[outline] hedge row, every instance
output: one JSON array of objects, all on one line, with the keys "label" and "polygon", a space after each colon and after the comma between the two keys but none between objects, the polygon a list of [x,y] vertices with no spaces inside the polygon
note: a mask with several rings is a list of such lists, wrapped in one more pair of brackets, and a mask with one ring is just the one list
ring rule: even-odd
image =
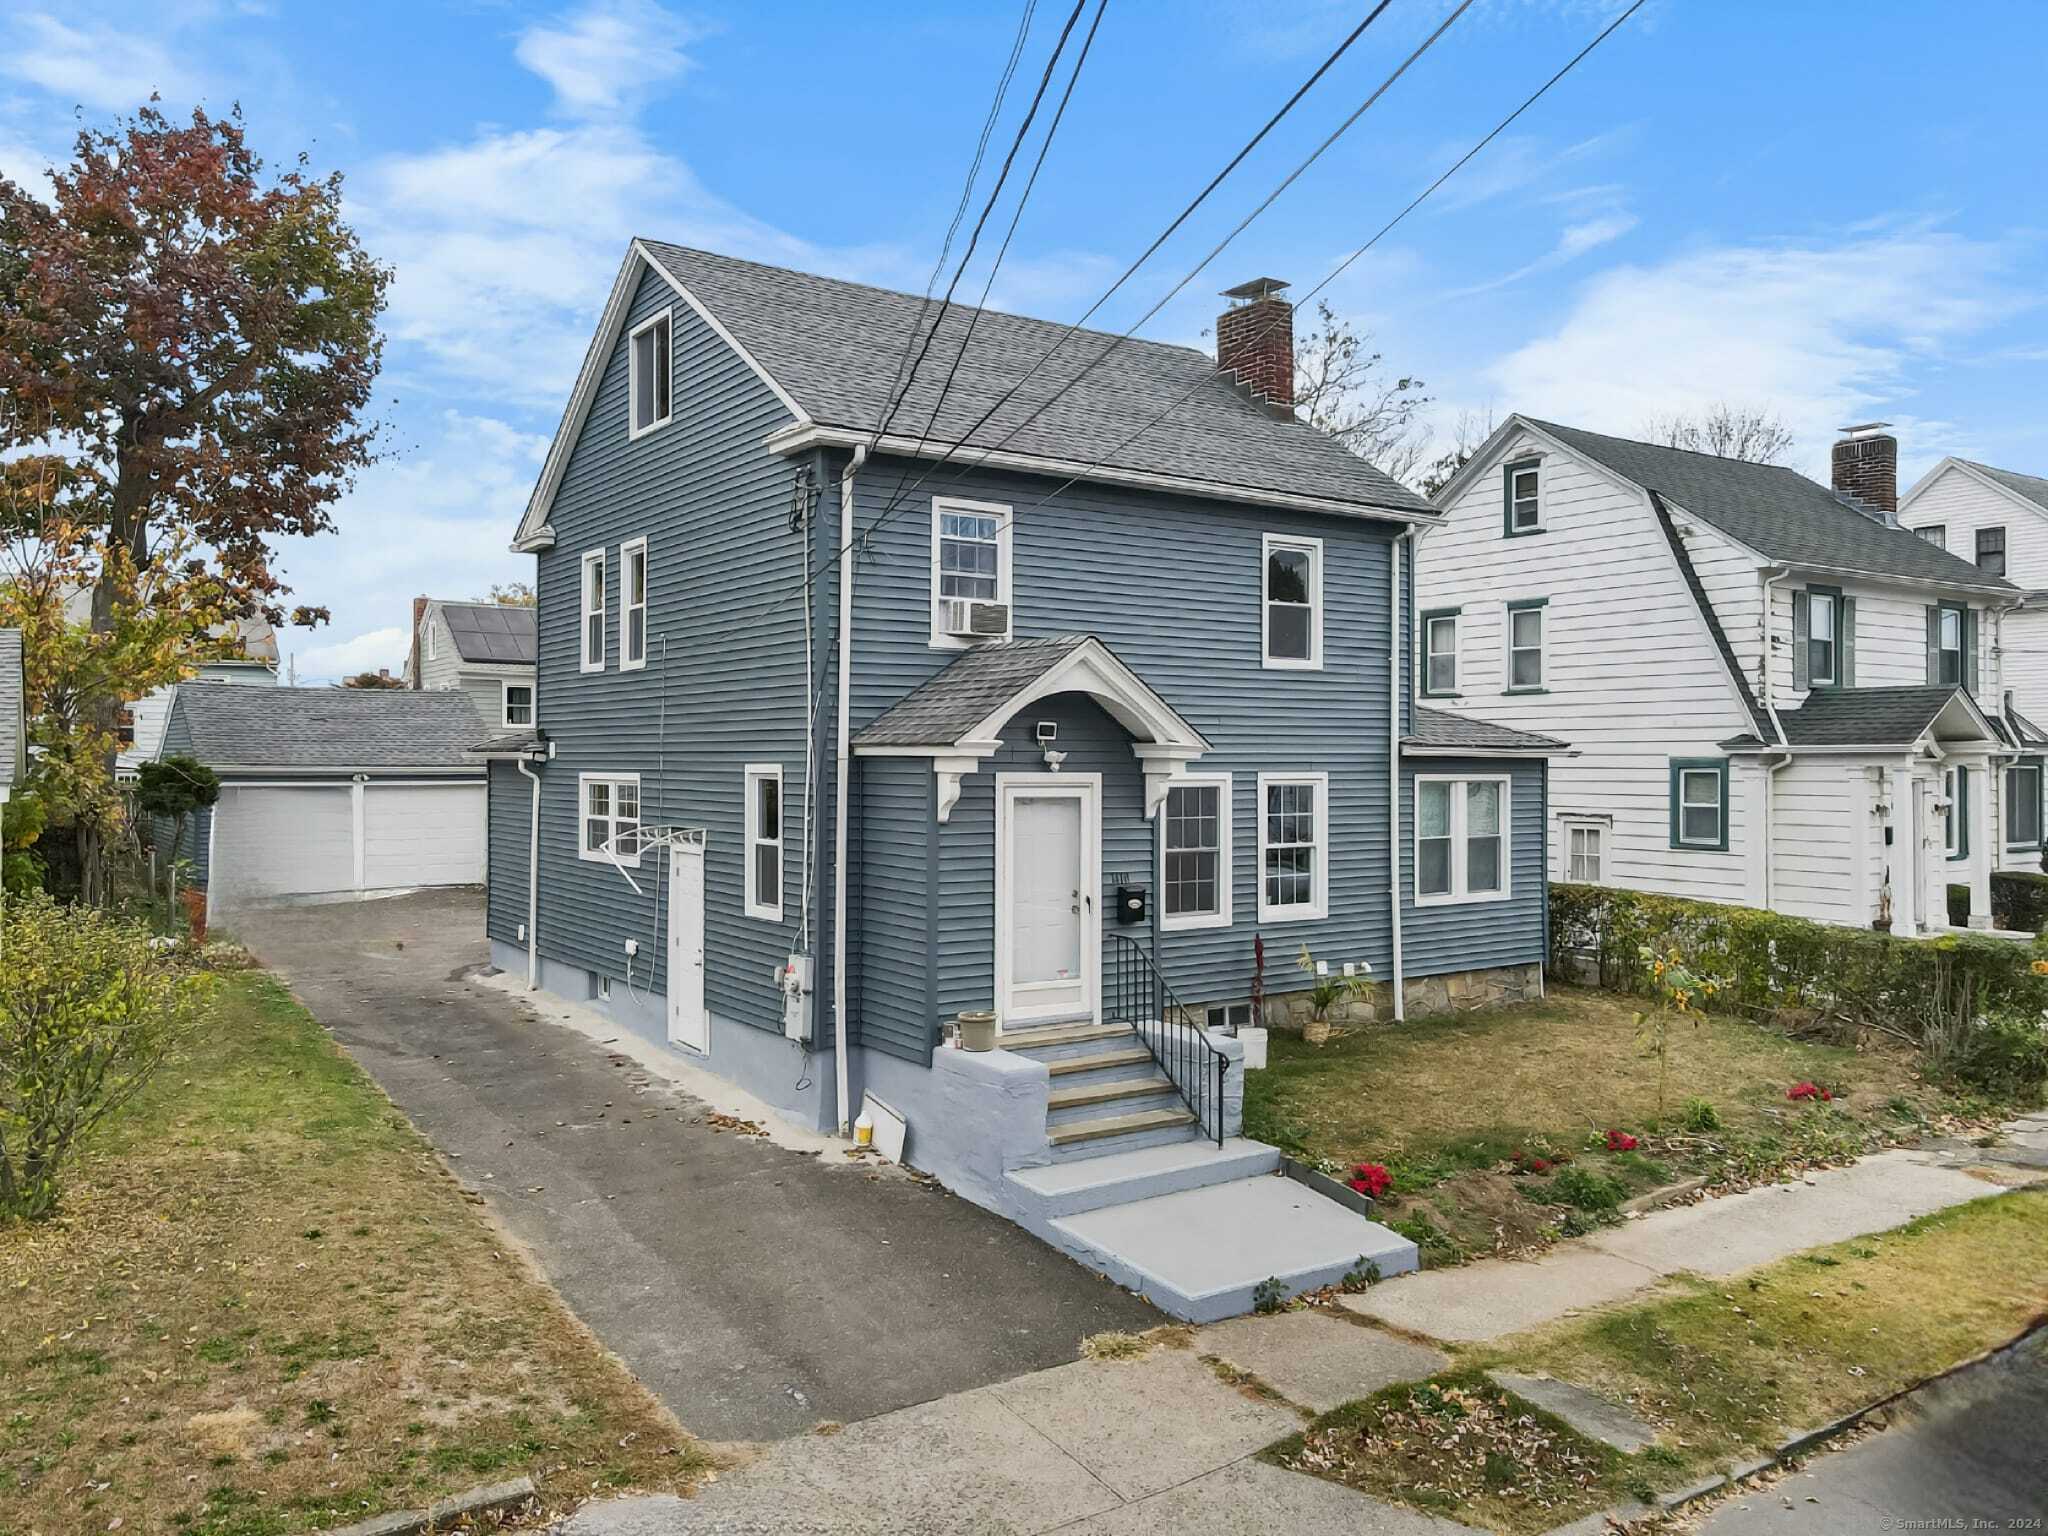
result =
[{"label": "hedge row", "polygon": [[[1993,922],[1998,927],[2015,931],[2039,934],[2048,922],[2048,875],[2017,871],[1994,871],[1989,879]],[[1969,912],[1969,890],[1967,885],[1950,884],[1946,891],[1949,920],[1952,926],[1966,926]]]},{"label": "hedge row", "polygon": [[1721,982],[1714,1006],[1763,1018],[1789,1011],[1816,1014],[1850,1024],[1898,1029],[1935,1053],[1952,1047],[1982,1014],[2011,1010],[2038,1018],[2048,1006],[2048,976],[2034,973],[2034,948],[2013,940],[1971,935],[1909,940],[1757,910],[1604,887],[1559,883],[1550,886],[1550,966],[1554,974],[1570,978],[1581,961],[1597,965],[1600,985],[1618,991],[1654,996],[1643,950],[1662,955],[1675,947],[1693,969]]}]

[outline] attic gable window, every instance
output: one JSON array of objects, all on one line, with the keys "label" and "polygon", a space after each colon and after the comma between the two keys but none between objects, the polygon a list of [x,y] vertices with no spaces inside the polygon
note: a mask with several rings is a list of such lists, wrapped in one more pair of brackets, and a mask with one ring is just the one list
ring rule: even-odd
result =
[{"label": "attic gable window", "polygon": [[1946,550],[1946,525],[1935,524],[1925,526],[1915,530],[1918,537],[1938,549]]},{"label": "attic gable window", "polygon": [[2003,577],[2006,571],[2006,529],[2002,526],[1979,528],[1975,534],[1975,563],[1979,569],[1992,576]]},{"label": "attic gable window", "polygon": [[1510,462],[1503,467],[1503,501],[1504,535],[1510,537],[1542,532],[1543,525],[1540,460],[1530,458]]},{"label": "attic gable window", "polygon": [[631,405],[630,437],[636,438],[668,423],[671,418],[672,311],[665,310],[634,327],[630,339],[629,394]]}]

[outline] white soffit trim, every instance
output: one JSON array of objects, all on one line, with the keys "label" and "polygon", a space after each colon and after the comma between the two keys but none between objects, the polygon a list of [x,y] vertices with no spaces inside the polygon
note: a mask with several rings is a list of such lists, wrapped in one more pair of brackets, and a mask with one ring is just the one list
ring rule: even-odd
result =
[{"label": "white soffit trim", "polygon": [[511,546],[517,552],[530,552],[551,546],[555,537],[546,523],[575,442],[585,422],[610,357],[624,328],[627,310],[642,269],[656,273],[761,380],[801,425],[809,424],[810,417],[737,338],[636,238],[622,263],[540,474]]}]

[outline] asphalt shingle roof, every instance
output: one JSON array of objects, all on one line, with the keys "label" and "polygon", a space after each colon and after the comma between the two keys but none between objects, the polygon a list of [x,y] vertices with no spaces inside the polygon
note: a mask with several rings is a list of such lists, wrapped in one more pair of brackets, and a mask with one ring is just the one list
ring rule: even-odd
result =
[{"label": "asphalt shingle roof", "polygon": [[[1030,372],[1068,329],[1057,322],[949,304],[945,309],[928,357],[890,427],[891,433],[1078,462],[1259,490],[1313,496],[1373,508],[1432,513],[1426,500],[1293,415],[1277,416],[1217,374],[1213,359],[1201,350],[1132,338],[1104,355],[1115,336],[1077,330],[1035,374]],[[641,243],[700,300],[813,419],[821,424],[871,432],[884,418],[906,340],[917,325],[925,301],[915,296],[649,240]],[[970,322],[972,339],[934,421],[933,410]],[[1027,374],[1016,395],[978,429],[973,425]],[[1048,406],[1046,402],[1077,376],[1080,381]]]},{"label": "asphalt shingle roof", "polygon": [[1067,634],[1037,639],[980,645],[968,651],[899,701],[853,737],[853,746],[928,746],[954,743],[1001,705],[1093,638],[1084,634]]},{"label": "asphalt shingle roof", "polygon": [[0,630],[0,786],[12,786],[25,760],[23,653],[22,636],[18,630]]},{"label": "asphalt shingle roof", "polygon": [[533,607],[485,603],[443,602],[439,607],[461,660],[470,662],[509,665],[534,665],[537,658],[535,611]]},{"label": "asphalt shingle roof", "polygon": [[181,718],[190,736],[192,754],[205,764],[282,768],[328,768],[347,771],[393,767],[416,768],[475,765],[465,752],[477,736],[478,718],[467,694],[457,690],[415,692],[395,689],[249,687],[203,682],[180,685],[175,696],[167,739]]},{"label": "asphalt shingle roof", "polygon": [[1413,710],[1412,730],[1401,739],[1404,746],[1435,748],[1471,748],[1477,756],[1490,751],[1530,751],[1561,752],[1568,749],[1568,743],[1556,738],[1458,714],[1417,705]]},{"label": "asphalt shingle roof", "polygon": [[[1788,744],[1795,746],[1906,746],[1917,740],[1961,690],[1953,685],[1816,690],[1797,709],[1777,711]],[[1722,745],[1755,745],[1752,738],[1742,737]]]},{"label": "asphalt shingle roof", "polygon": [[2048,512],[2048,479],[2002,469],[1973,461],[1960,461],[1997,482],[2042,509]]},{"label": "asphalt shingle roof", "polygon": [[1668,501],[1768,559],[1905,579],[2015,590],[1962,559],[1926,542],[1910,531],[1882,523],[1835,492],[1788,468],[1756,464],[1604,435],[1524,417],[1532,425],[1643,488],[1660,492]]}]

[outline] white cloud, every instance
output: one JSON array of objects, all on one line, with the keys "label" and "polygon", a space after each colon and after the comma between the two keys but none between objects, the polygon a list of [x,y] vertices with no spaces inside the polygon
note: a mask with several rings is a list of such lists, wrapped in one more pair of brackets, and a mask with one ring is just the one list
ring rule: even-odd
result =
[{"label": "white cloud", "polygon": [[145,103],[153,91],[173,100],[187,100],[198,94],[197,83],[156,39],[120,31],[105,25],[75,26],[46,13],[28,12],[16,17],[13,36],[0,46],[0,72],[37,86],[69,102],[101,110],[129,111]]},{"label": "white cloud", "polygon": [[2012,254],[2008,247],[1926,228],[1894,226],[1872,237],[1831,244],[1788,242],[1703,249],[1652,266],[1620,265],[1587,282],[1555,331],[1528,342],[1484,370],[1485,392],[1510,409],[1628,434],[1654,416],[1701,409],[1720,400],[1765,407],[1781,413],[1816,468],[1838,424],[1878,414],[1904,421],[1914,370],[2030,303],[2005,281]]},{"label": "white cloud", "polygon": [[526,29],[515,48],[518,61],[554,87],[558,109],[573,116],[585,117],[632,111],[649,93],[692,67],[684,49],[701,35],[694,27],[649,0],[603,0],[568,15]]},{"label": "white cloud", "polygon": [[409,625],[401,624],[365,632],[350,639],[314,647],[297,653],[294,658],[297,679],[301,685],[318,684],[387,668],[396,673],[401,670],[409,647]]}]

